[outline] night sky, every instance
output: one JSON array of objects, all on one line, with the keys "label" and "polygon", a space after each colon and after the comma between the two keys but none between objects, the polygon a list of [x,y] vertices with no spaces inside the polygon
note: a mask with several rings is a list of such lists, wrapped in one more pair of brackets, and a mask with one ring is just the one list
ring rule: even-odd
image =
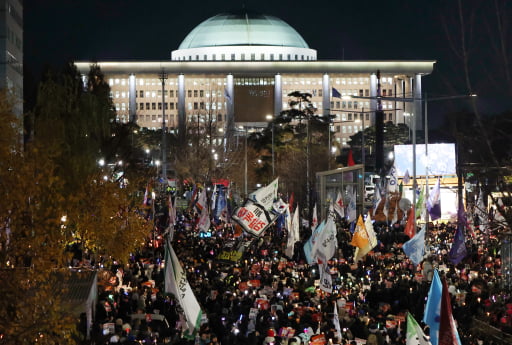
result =
[{"label": "night sky", "polygon": [[[334,1],[330,0],[302,1],[279,1],[275,0],[245,1],[183,1],[97,0],[82,1],[64,0],[24,0],[24,10],[25,74],[32,74],[37,80],[45,66],[61,67],[66,61],[141,60],[169,60],[171,51],[177,48],[188,33],[201,22],[219,13],[244,7],[281,18],[296,29],[310,47],[317,50],[318,59],[353,60],[436,60],[433,74],[424,78],[424,91],[433,97],[467,93],[459,59],[454,53],[450,40],[458,41],[457,8],[455,0]],[[470,38],[472,71],[473,91],[479,94],[479,102],[487,105],[493,111],[498,111],[507,101],[501,92],[504,88],[492,76],[498,67],[489,60],[493,56],[486,47],[491,45],[485,28],[492,23],[491,1],[477,0],[463,0],[466,15],[474,11],[477,15],[474,21],[468,23],[476,34]],[[495,90],[501,90],[497,96]]]}]

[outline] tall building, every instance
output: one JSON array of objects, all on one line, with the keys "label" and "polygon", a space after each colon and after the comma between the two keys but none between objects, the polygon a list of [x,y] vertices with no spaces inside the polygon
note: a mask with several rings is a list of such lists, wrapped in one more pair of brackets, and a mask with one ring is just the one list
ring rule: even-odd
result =
[{"label": "tall building", "polygon": [[0,62],[0,89],[7,89],[14,97],[14,112],[21,118],[23,111],[23,6],[21,0],[0,0],[0,51],[1,55]]},{"label": "tall building", "polygon": [[[282,20],[273,16],[244,10],[237,12],[221,13],[202,22],[188,34],[177,49],[171,52],[169,61],[97,61],[110,85],[119,122],[135,121],[139,126],[154,129],[162,128],[163,122],[170,131],[184,132],[190,124],[213,123],[215,127],[227,130],[242,126],[259,126],[289,107],[288,94],[295,91],[309,92],[319,115],[335,115],[331,128],[334,140],[346,146],[350,136],[373,123],[373,114],[378,106],[377,95],[382,96],[380,104],[385,116],[384,120],[409,124],[414,113],[419,127],[421,123],[421,77],[432,72],[435,61],[325,61],[317,60],[317,52],[308,45],[297,31]],[[92,62],[83,61],[75,63],[81,73],[86,75]],[[161,78],[162,72],[166,77],[163,88]]]}]

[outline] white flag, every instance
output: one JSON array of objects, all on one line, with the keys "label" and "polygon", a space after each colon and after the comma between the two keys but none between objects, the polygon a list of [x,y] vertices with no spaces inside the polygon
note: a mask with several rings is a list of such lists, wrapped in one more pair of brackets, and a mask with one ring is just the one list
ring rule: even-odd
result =
[{"label": "white flag", "polygon": [[200,217],[198,221],[198,227],[200,231],[207,232],[209,229],[211,224],[209,212],[207,207],[204,207],[201,212]]},{"label": "white flag", "polygon": [[311,230],[314,231],[314,230],[318,224],[317,209],[317,207],[316,202],[313,209],[312,221],[311,226]]},{"label": "white flag", "polygon": [[339,319],[338,310],[338,306],[337,302],[334,302],[334,310],[333,323],[338,334],[338,341],[337,343],[341,344],[342,342],[342,336],[340,324]]},{"label": "white flag", "polygon": [[268,185],[257,190],[249,194],[248,198],[254,202],[262,206],[265,210],[272,211],[274,202],[278,199],[278,178],[277,178]]},{"label": "white flag", "polygon": [[407,315],[407,330],[406,345],[427,345],[431,344],[430,342],[417,322],[409,312]]},{"label": "white flag", "polygon": [[325,262],[333,257],[336,251],[337,247],[337,231],[336,226],[334,220],[334,214],[333,205],[332,202],[329,208],[329,213],[325,225],[323,229],[316,239],[312,249],[312,256],[315,262],[319,261]]},{"label": "white flag", "polygon": [[328,266],[327,262],[323,262],[319,264],[320,282],[320,289],[327,293],[331,294],[332,292],[332,277],[330,273],[330,270]]},{"label": "white flag", "polygon": [[375,231],[374,232],[373,224],[369,215],[367,215],[365,222],[365,228],[367,232],[368,238],[370,245],[370,250],[376,247],[378,243],[378,242]]},{"label": "white flag", "polygon": [[349,203],[347,207],[347,218],[349,222],[355,221],[357,216],[356,201],[356,192],[353,187],[354,186],[348,185],[346,190],[348,194],[349,198]]},{"label": "white flag", "polygon": [[208,207],[207,206],[207,200],[206,189],[203,189],[200,193],[199,195],[196,203],[195,206],[200,213],[204,208]]},{"label": "white flag", "polygon": [[337,197],[335,202],[334,205],[334,209],[342,219],[343,218],[345,217],[345,207],[343,203],[342,195],[340,191],[338,191]]},{"label": "white flag", "polygon": [[199,330],[202,316],[202,311],[198,302],[188,282],[185,271],[183,269],[172,247],[168,241],[166,246],[165,261],[165,292],[173,294],[181,307],[185,316],[189,332],[189,334],[192,334]]},{"label": "white flag", "polygon": [[408,169],[407,169],[404,175],[403,179],[403,183],[405,184],[409,184],[410,180],[410,177]]},{"label": "white flag", "polygon": [[297,205],[292,219],[288,207],[286,210],[286,215],[288,235],[286,248],[285,251],[285,255],[292,259],[293,256],[295,243],[300,240],[300,231],[299,208]]},{"label": "white flag", "polygon": [[397,191],[398,189],[398,185],[397,172],[395,166],[393,165],[390,171],[390,180],[389,178],[387,189],[388,193],[393,193]]},{"label": "white flag", "polygon": [[377,209],[380,204],[382,200],[380,188],[378,184],[376,184],[375,187],[374,195],[373,200],[373,215],[375,216]]}]

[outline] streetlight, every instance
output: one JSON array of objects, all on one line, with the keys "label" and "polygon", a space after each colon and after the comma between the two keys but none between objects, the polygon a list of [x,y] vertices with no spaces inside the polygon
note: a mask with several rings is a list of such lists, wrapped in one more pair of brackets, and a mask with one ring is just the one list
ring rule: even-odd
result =
[{"label": "streetlight", "polygon": [[247,197],[248,187],[248,180],[247,173],[248,175],[247,155],[247,127],[245,126],[239,126],[240,132],[244,132],[244,156],[245,154],[244,163],[244,189],[245,197]]},{"label": "streetlight", "polygon": [[272,177],[276,176],[275,175],[274,160],[274,127],[273,116],[269,114],[270,115],[266,115],[266,119],[271,123],[271,146],[272,164]]}]

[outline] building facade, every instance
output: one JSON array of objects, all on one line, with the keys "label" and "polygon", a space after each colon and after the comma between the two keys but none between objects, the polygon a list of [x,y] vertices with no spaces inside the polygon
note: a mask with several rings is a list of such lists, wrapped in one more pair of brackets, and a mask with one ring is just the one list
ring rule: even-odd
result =
[{"label": "building facade", "polygon": [[23,112],[23,8],[22,1],[18,0],[0,0],[0,50],[1,54],[0,63],[0,89],[6,89],[14,98],[14,111],[21,119]]},{"label": "building facade", "polygon": [[[335,115],[331,128],[333,138],[341,145],[347,145],[350,136],[373,124],[375,111],[380,105],[385,115],[385,121],[402,122],[409,125],[413,117],[421,125],[421,77],[432,72],[435,61],[318,61],[316,51],[310,48],[300,35],[290,26],[276,17],[245,11],[222,13],[203,22],[190,32],[177,50],[173,51],[169,61],[107,61],[97,62],[110,85],[119,122],[135,121],[139,126],[151,129],[161,129],[163,124],[170,131],[183,132],[192,124],[209,124],[226,132],[239,126],[260,127],[284,110],[288,109],[289,93],[297,91],[310,93],[312,102],[319,115]],[[87,75],[91,62],[82,61],[75,63],[82,74]]]}]

